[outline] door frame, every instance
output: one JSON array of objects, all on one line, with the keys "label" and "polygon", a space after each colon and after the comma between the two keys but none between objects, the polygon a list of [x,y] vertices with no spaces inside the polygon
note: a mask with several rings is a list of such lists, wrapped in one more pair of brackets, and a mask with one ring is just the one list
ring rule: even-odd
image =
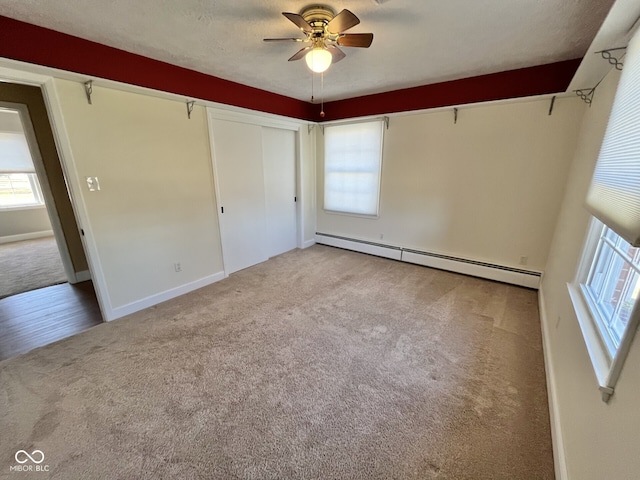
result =
[{"label": "door frame", "polygon": [[65,124],[60,102],[53,77],[48,75],[44,75],[5,67],[0,64],[0,79],[13,83],[39,87],[42,93],[63,174],[66,181],[73,212],[79,229],[85,233],[80,235],[94,288],[103,320],[113,320],[114,315],[96,245],[87,210],[81,194],[82,183],[78,174]]}]

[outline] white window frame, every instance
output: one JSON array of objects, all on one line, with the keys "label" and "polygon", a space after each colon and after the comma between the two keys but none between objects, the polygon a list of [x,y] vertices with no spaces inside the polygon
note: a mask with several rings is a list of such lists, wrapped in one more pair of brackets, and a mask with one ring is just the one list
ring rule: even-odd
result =
[{"label": "white window frame", "polygon": [[[325,161],[324,159],[323,187],[324,195],[323,208],[325,212],[332,214],[336,214],[360,217],[369,218],[378,218],[379,214],[380,199],[382,175],[382,168],[384,136],[384,128],[385,122],[381,119],[375,119],[358,122],[354,122],[326,125],[324,131],[324,153]],[[380,129],[380,138],[378,154],[377,171],[376,195],[375,204],[375,212],[370,213],[366,213],[345,209],[327,208],[327,176],[328,172],[327,161],[326,132],[331,128],[337,128],[351,126],[358,124],[360,125],[368,123],[373,124]]]},{"label": "white window frame", "polygon": [[613,393],[634,336],[640,322],[640,300],[636,300],[626,327],[616,347],[610,335],[601,311],[586,285],[589,281],[593,266],[597,264],[602,250],[604,232],[606,227],[594,217],[591,222],[582,255],[574,281],[568,284],[569,292],[601,392],[603,401],[607,402]]},{"label": "white window frame", "polygon": [[34,202],[26,203],[4,205],[0,204],[0,210],[12,210],[25,209],[37,207],[41,207],[45,205],[44,199],[40,185],[36,173],[32,172],[4,172],[0,171],[0,175],[27,175],[34,198]]}]

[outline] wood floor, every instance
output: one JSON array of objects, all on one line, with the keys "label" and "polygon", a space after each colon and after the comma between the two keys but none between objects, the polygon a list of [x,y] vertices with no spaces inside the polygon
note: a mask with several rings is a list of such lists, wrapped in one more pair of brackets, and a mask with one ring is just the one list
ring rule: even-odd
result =
[{"label": "wood floor", "polygon": [[0,299],[0,361],[29,351],[37,347],[46,345],[78,333],[102,322],[101,315],[91,280],[73,285],[66,283],[52,286]]}]

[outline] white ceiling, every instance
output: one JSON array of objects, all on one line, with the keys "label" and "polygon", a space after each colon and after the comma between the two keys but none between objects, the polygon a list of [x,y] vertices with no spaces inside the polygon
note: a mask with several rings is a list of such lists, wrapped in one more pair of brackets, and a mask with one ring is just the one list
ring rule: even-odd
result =
[{"label": "white ceiling", "polygon": [[[326,1],[336,12],[348,7],[362,22],[348,32],[373,32],[375,36],[370,49],[343,48],[348,57],[331,67],[324,77],[324,100],[328,101],[416,86],[581,57],[585,54],[614,0],[378,0]],[[261,38],[298,36],[299,30],[280,13],[286,11],[298,13],[310,3],[289,0],[0,0],[0,14],[243,84],[303,100],[309,100],[311,93],[311,75],[303,61],[286,62],[302,46],[293,42],[265,43]]]}]

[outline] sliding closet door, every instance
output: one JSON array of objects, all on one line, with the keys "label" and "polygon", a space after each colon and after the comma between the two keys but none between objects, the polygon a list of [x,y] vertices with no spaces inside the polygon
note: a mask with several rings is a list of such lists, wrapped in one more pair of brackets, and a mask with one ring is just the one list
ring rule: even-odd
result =
[{"label": "sliding closet door", "polygon": [[296,148],[296,141],[295,132],[291,130],[263,127],[262,132],[264,182],[265,187],[267,240],[268,257],[272,257],[296,248],[296,205],[295,201],[296,189],[295,172]]},{"label": "sliding closet door", "polygon": [[267,260],[269,258],[266,239],[266,216],[262,153],[262,134],[260,126],[223,120],[211,119],[213,154],[217,176],[217,187],[219,194],[219,212],[221,236],[225,271],[229,274]]}]

